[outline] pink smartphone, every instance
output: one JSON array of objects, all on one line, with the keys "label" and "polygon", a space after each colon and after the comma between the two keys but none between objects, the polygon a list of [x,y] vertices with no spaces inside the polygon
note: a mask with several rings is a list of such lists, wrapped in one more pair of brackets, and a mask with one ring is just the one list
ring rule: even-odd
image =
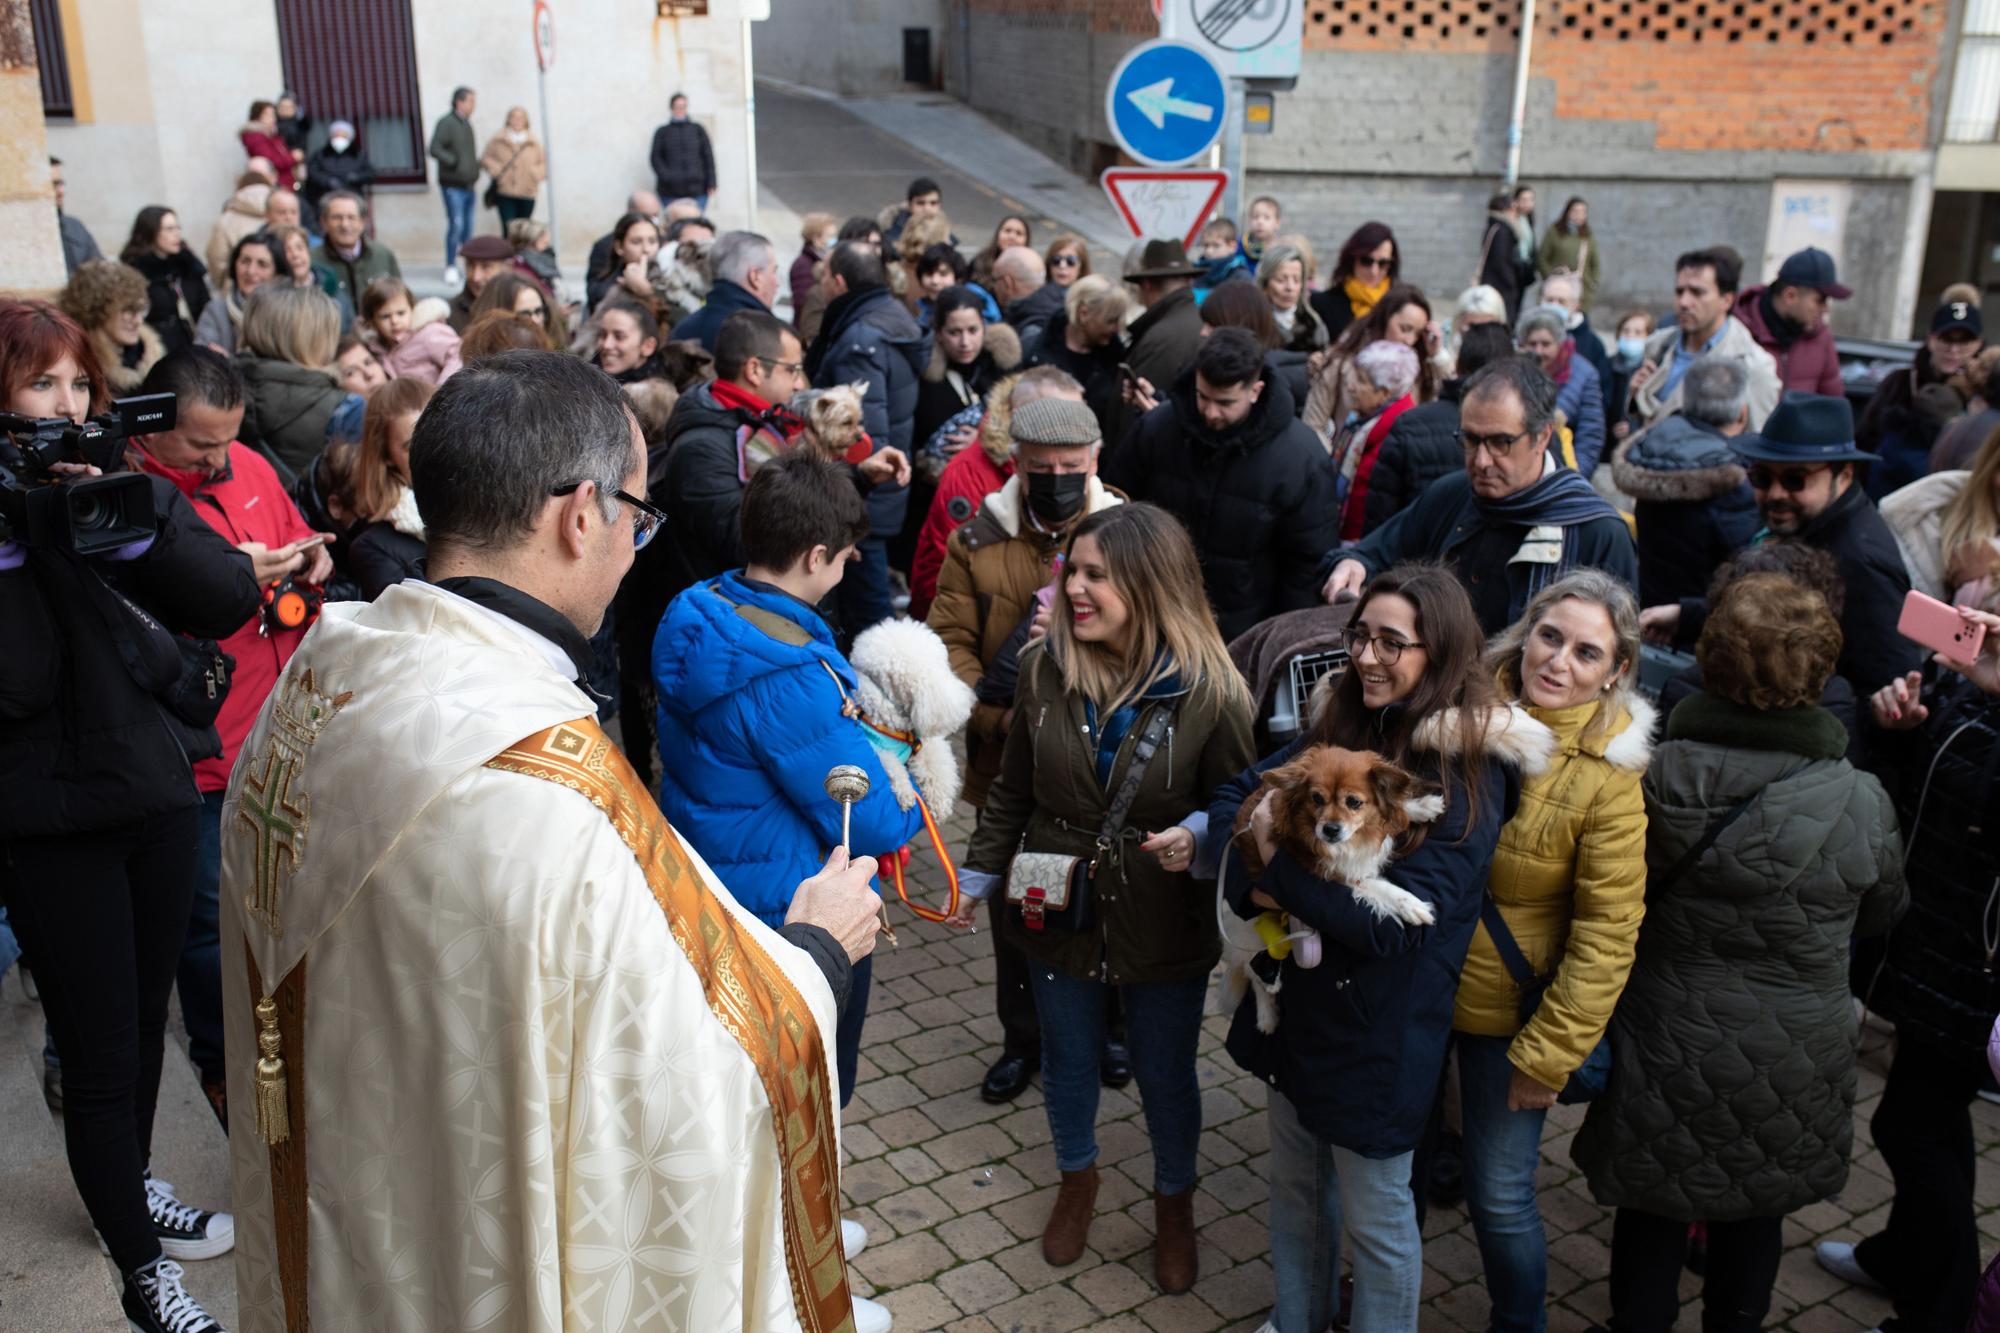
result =
[{"label": "pink smartphone", "polygon": [[1986,626],[1966,620],[1954,607],[1913,589],[1906,596],[1897,627],[1899,634],[1933,650],[1945,658],[1961,665],[1971,665],[1978,657],[1982,649]]},{"label": "pink smartphone", "polygon": [[1044,608],[1051,606],[1058,586],[1063,576],[1065,557],[1061,554],[1057,554],[1052,561],[1051,576],[1047,583],[1037,590],[1036,597],[1040,605]]}]

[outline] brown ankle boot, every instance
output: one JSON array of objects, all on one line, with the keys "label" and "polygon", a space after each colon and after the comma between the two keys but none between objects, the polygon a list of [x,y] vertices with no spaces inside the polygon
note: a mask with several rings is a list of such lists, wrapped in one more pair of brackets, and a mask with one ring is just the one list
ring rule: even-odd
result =
[{"label": "brown ankle boot", "polygon": [[1156,1241],[1155,1248],[1155,1276],[1160,1289],[1167,1294],[1182,1294],[1194,1286],[1198,1273],[1195,1231],[1192,1215],[1192,1188],[1177,1195],[1155,1194]]},{"label": "brown ankle boot", "polygon": [[1061,1267],[1076,1263],[1086,1247],[1099,1185],[1099,1172],[1094,1164],[1080,1172],[1061,1172],[1061,1184],[1051,1216],[1045,1228],[1042,1245],[1045,1260],[1053,1267]]}]

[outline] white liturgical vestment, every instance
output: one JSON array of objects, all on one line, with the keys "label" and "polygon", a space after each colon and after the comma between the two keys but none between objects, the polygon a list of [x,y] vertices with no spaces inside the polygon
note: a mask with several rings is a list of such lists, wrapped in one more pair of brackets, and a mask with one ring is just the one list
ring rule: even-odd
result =
[{"label": "white liturgical vestment", "polygon": [[838,1231],[831,993],[812,960],[737,906],[691,849],[682,848],[595,722],[595,705],[511,624],[429,585],[406,581],[371,605],[331,604],[290,663],[241,752],[222,820],[223,952],[240,1330],[372,1330],[851,1330]]}]

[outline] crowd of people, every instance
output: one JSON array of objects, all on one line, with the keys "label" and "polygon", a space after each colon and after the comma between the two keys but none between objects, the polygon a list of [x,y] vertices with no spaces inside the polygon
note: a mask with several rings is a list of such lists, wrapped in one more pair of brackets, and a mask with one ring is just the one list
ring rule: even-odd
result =
[{"label": "crowd of people", "polygon": [[[1986,349],[1977,291],[1943,292],[1915,357],[1851,408],[1827,313],[1850,294],[1823,251],[1794,254],[1760,287],[1726,246],[1693,248],[1657,273],[1667,323],[1638,308],[1595,331],[1591,303],[1608,267],[1580,197],[1537,239],[1530,188],[1494,196],[1470,287],[1441,321],[1385,224],[1358,227],[1325,269],[1269,196],[1198,236],[1139,241],[1111,273],[1074,234],[1038,246],[1023,216],[961,244],[931,178],[873,216],[806,215],[797,252],[705,218],[714,155],[679,94],[651,146],[654,176],[592,248],[581,291],[564,283],[532,204],[546,166],[522,109],[480,150],[463,88],[430,142],[446,204],[449,299],[419,299],[367,224],[370,168],[346,120],[319,139],[293,96],[255,105],[241,136],[251,159],[198,258],[176,208],[144,208],[116,260],[65,218],[71,278],[57,300],[0,302],[0,390],[19,417],[85,419],[130,394],[173,394],[174,423],[95,462],[145,477],[153,516],[129,541],[84,554],[23,530],[0,544],[0,598],[15,639],[0,681],[0,751],[15,799],[0,818],[1,958],[31,969],[51,1031],[47,1081],[78,1186],[142,1329],[209,1330],[176,1265],[231,1249],[232,1215],[188,1205],[147,1169],[169,994],[177,988],[200,1084],[233,1135],[256,1053],[224,1038],[232,772],[324,605],[360,602],[407,623],[420,595],[478,602],[520,624],[617,732],[636,780],[747,917],[814,954],[838,1005],[825,1041],[838,1105],[852,1098],[870,987],[869,943],[800,930],[799,903],[834,848],[887,871],[906,847],[957,865],[952,928],[989,924],[1002,1043],[980,1095],[1006,1103],[1040,1077],[1059,1179],[1041,1250],[1059,1268],[1085,1253],[1096,1211],[1098,1089],[1137,1082],[1153,1156],[1156,1284],[1178,1294],[1197,1281],[1198,1029],[1217,963],[1242,975],[1227,1052],[1268,1086],[1275,1333],[1416,1328],[1426,1208],[1464,1198],[1499,1333],[1543,1329],[1549,1261],[1535,1185],[1546,1116],[1558,1099],[1590,1103],[1572,1155],[1613,1221],[1610,1328],[1670,1329],[1684,1264],[1700,1265],[1704,1328],[1756,1330],[1770,1308],[1787,1215],[1840,1191],[1851,1158],[1858,1003],[1896,1023],[1897,1050],[1872,1128],[1897,1196],[1877,1234],[1817,1249],[1836,1277],[1887,1291],[1900,1333],[1965,1328],[1979,1279],[1970,1105],[1989,1077],[2000,750],[2000,348]],[[485,475],[444,441],[478,410],[495,433],[588,365],[619,390],[606,454],[551,487],[534,439]],[[530,597],[467,555],[526,540],[580,562],[610,521],[622,559],[601,617]],[[1380,838],[1401,914],[1326,870],[1331,847]],[[1287,668],[1315,651],[1344,663],[1304,700]],[[978,812],[969,847],[945,848],[936,829],[960,802]],[[830,770],[868,779],[846,806],[827,799]],[[1944,616],[1942,636],[1905,612],[1914,589]],[[479,176],[502,226],[474,234]],[[886,1330],[886,1310],[854,1298],[855,1328]]]}]

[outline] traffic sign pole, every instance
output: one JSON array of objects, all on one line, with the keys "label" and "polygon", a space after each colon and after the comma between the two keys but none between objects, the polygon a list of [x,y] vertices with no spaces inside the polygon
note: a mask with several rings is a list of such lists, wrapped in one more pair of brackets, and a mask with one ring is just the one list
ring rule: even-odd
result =
[{"label": "traffic sign pole", "polygon": [[1223,169],[1230,179],[1226,189],[1225,207],[1241,231],[1247,224],[1244,202],[1245,196],[1245,81],[1238,76],[1227,79],[1227,111],[1222,135]]},{"label": "traffic sign pole", "polygon": [[555,54],[552,14],[544,0],[539,0],[534,7],[532,33],[538,68],[538,87],[544,151],[544,170],[549,199],[549,224],[553,250],[560,264],[561,242],[557,208],[557,190],[553,172],[553,151],[554,137],[549,115],[546,76]]}]

